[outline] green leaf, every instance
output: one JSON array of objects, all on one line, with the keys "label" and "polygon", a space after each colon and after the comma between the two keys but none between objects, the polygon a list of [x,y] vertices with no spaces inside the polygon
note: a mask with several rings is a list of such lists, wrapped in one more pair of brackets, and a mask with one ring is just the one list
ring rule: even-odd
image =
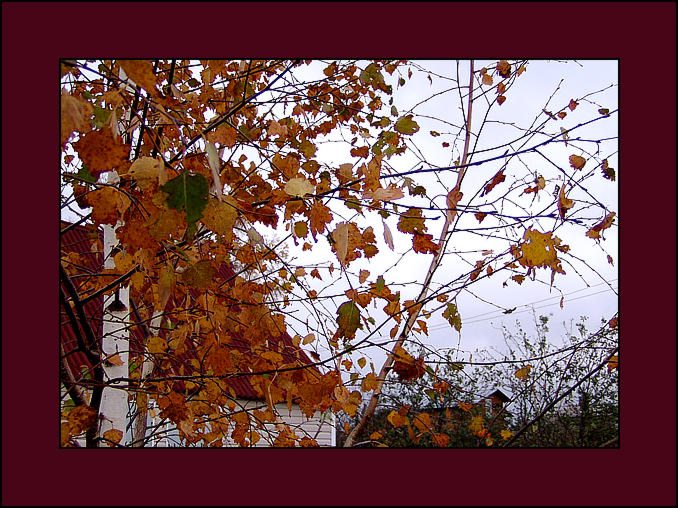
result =
[{"label": "green leaf", "polygon": [[395,130],[400,133],[410,135],[415,133],[419,130],[419,126],[416,121],[413,120],[413,115],[411,114],[400,118],[395,125]]},{"label": "green leaf", "polygon": [[208,182],[205,177],[199,174],[191,175],[187,173],[182,174],[166,183],[161,188],[164,192],[168,194],[167,202],[168,206],[179,211],[185,210],[186,214],[186,219],[189,224],[195,223],[202,217],[202,213],[207,204],[209,188]]},{"label": "green leaf", "polygon": [[94,106],[94,123],[97,128],[101,128],[108,123],[111,115],[112,111],[107,109],[96,106]]},{"label": "green leaf", "polygon": [[353,301],[348,301],[340,305],[337,311],[337,320],[338,328],[337,333],[340,337],[353,338],[357,330],[360,326],[360,312],[358,307]]},{"label": "green leaf", "polygon": [[87,182],[92,183],[96,183],[97,179],[90,173],[86,165],[84,163],[79,170],[77,174],[77,177]]},{"label": "green leaf", "polygon": [[446,309],[441,316],[447,319],[451,326],[459,332],[461,331],[462,324],[460,315],[457,308],[456,304],[452,303],[448,303]]},{"label": "green leaf", "polygon": [[381,292],[384,289],[385,285],[385,281],[383,277],[383,276],[380,275],[377,279],[376,284],[376,290],[377,292]]}]

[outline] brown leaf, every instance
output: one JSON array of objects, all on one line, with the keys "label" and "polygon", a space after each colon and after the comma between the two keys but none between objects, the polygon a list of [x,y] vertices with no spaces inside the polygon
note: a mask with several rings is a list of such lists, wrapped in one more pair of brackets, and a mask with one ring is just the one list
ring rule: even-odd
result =
[{"label": "brown leaf", "polygon": [[503,168],[497,172],[492,178],[490,182],[485,186],[483,192],[481,193],[481,197],[487,194],[497,185],[505,181],[506,177],[505,177]]}]

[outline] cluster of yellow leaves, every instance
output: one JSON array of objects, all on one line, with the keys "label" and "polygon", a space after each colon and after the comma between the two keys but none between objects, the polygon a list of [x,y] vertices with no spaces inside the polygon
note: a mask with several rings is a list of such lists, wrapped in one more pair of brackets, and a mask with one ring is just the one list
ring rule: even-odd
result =
[{"label": "cluster of yellow leaves", "polygon": [[81,405],[73,408],[62,416],[61,429],[61,446],[70,446],[72,438],[81,434],[93,426],[97,420],[97,411],[91,407],[86,405]]}]

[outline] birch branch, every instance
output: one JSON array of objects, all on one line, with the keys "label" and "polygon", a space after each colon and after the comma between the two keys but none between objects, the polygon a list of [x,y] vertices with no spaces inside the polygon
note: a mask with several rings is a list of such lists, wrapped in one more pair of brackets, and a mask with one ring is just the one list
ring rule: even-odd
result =
[{"label": "birch branch", "polygon": [[357,424],[349,434],[343,447],[351,447],[356,437],[365,426],[376,410],[385,380],[395,361],[396,352],[404,343],[409,336],[421,310],[421,306],[416,305],[425,299],[428,294],[433,276],[441,264],[452,222],[456,216],[456,204],[462,197],[460,190],[462,182],[466,172],[471,135],[474,75],[474,62],[470,61],[470,69],[468,103],[465,126],[465,141],[461,165],[454,188],[447,195],[447,211],[445,221],[438,242],[438,249],[431,262],[420,293],[412,312],[406,321],[399,335],[378,374],[376,386],[365,411]]}]

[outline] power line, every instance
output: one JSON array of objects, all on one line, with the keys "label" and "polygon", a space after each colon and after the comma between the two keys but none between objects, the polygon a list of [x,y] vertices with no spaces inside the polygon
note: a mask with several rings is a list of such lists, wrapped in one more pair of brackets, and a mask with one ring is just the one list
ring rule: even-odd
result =
[{"label": "power line", "polygon": [[[463,320],[463,324],[472,324],[486,321],[502,317],[506,311],[496,310],[472,316]],[[538,309],[555,305],[559,305],[558,301],[535,307],[533,305],[547,301],[562,298],[558,296],[548,298],[527,303],[520,306],[527,308],[510,312],[511,315],[524,313],[534,309]],[[617,289],[618,288],[609,288],[593,293],[573,298],[563,298],[566,296],[575,294],[601,285],[606,283],[601,283],[590,287],[566,293],[562,297],[564,302],[571,302],[586,298]],[[430,331],[435,331],[449,326],[445,323],[427,328]],[[610,281],[606,281],[608,284],[616,281],[618,279],[614,279]],[[488,316],[481,319],[475,319],[483,316]]]}]

